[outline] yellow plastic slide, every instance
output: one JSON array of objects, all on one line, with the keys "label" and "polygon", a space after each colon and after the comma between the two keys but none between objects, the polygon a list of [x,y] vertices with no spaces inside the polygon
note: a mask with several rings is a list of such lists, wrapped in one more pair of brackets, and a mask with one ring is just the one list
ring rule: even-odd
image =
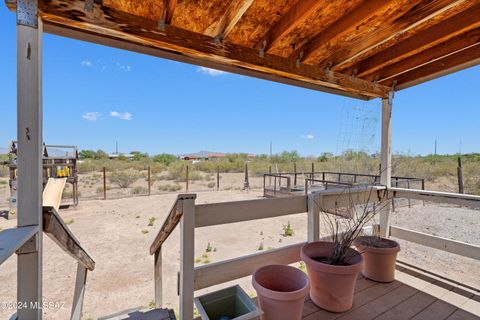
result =
[{"label": "yellow plastic slide", "polygon": [[66,184],[67,178],[49,178],[43,192],[43,206],[47,206],[54,207],[58,211],[61,203],[63,191]]}]

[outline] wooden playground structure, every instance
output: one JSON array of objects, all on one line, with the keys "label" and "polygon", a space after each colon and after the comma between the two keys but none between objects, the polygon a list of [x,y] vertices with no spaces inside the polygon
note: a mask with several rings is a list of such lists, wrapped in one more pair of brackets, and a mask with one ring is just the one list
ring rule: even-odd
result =
[{"label": "wooden playground structure", "polygon": [[[49,33],[149,55],[329,93],[365,100],[380,99],[382,112],[381,145],[381,173],[377,185],[322,190],[317,192],[281,198],[206,204],[195,204],[195,194],[180,195],[150,249],[154,259],[155,304],[159,311],[162,307],[162,245],[175,228],[180,224],[179,316],[181,320],[193,320],[193,300],[195,291],[252,274],[257,268],[269,264],[287,264],[299,261],[299,253],[302,243],[194,268],[195,228],[294,214],[308,214],[308,242],[319,240],[319,202],[326,210],[348,201],[344,192],[356,195],[360,201],[370,194],[373,201],[406,198],[480,208],[480,196],[475,196],[395,187],[392,181],[392,110],[395,92],[476,65],[480,63],[480,3],[475,0],[419,0],[317,1],[267,0],[211,1],[140,0],[136,1],[78,0],[6,0],[6,5],[17,14],[17,107],[18,171],[18,227],[0,232],[0,264],[16,253],[18,260],[17,301],[26,303],[26,307],[18,309],[15,317],[20,320],[43,318],[41,306],[43,295],[42,261],[50,258],[43,255],[42,236],[46,234],[78,262],[71,319],[80,319],[88,271],[94,270],[94,262],[67,226],[49,208],[42,208],[43,171],[42,74],[42,32]],[[379,301],[366,291],[364,299],[365,313],[356,318],[373,319],[398,307],[404,319],[478,319],[480,315],[479,292],[474,290],[460,305],[456,295],[452,299],[435,297],[436,288],[411,279],[404,276],[394,284],[405,290],[416,285],[415,290],[434,300],[429,304],[420,307],[413,291],[376,290]],[[386,206],[380,214],[379,224],[365,231],[401,239],[480,260],[480,247],[390,225],[390,207]],[[303,317],[310,320],[322,319],[326,315],[306,302]],[[347,318],[349,313],[330,316]],[[119,309],[124,309],[124,301],[119,301]]]},{"label": "wooden playground structure", "polygon": [[[44,143],[42,157],[42,177],[43,191],[47,186],[52,186],[49,190],[53,187],[53,183],[48,184],[50,179],[57,179],[64,178],[66,182],[72,186],[72,205],[77,206],[79,201],[78,188],[78,173],[77,168],[78,154],[78,150],[76,146],[60,145],[45,145]],[[12,141],[9,148],[8,161],[5,165],[9,166],[9,184],[11,192],[10,209],[10,214],[15,214],[17,198],[18,159],[18,145],[17,141]],[[52,193],[56,194],[59,193],[55,191]],[[55,199],[56,202],[62,199]],[[68,204],[64,206],[70,206]],[[62,190],[64,185],[63,183]]]}]

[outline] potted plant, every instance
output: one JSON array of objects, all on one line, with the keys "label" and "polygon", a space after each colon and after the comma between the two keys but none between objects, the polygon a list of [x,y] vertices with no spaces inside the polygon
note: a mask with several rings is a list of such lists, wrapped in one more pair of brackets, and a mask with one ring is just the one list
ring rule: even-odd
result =
[{"label": "potted plant", "polygon": [[378,236],[361,236],[356,239],[353,244],[361,254],[364,260],[364,266],[363,264],[362,274],[369,279],[380,282],[392,282],[395,278],[395,267],[397,255],[400,250],[400,244],[394,240],[382,238]]},{"label": "potted plant", "polygon": [[341,212],[345,212],[345,208],[322,208],[323,203],[317,203],[322,214],[322,218],[330,229],[331,241],[317,241],[304,245],[301,250],[301,258],[305,263],[310,281],[310,297],[315,304],[324,309],[333,312],[343,312],[349,310],[353,304],[353,297],[355,285],[358,274],[362,269],[363,261],[362,255],[352,248],[353,242],[362,232],[364,227],[375,215],[380,206],[370,204],[369,201],[374,193],[372,187],[367,197],[353,201],[353,194],[349,193],[349,205],[346,206],[350,215],[346,218]]},{"label": "potted plant", "polygon": [[301,320],[303,307],[306,296],[309,291],[309,281],[307,275],[302,271],[294,267],[283,265],[267,265],[257,270],[253,275],[252,280],[252,284],[257,293],[259,306],[263,313],[261,317],[262,320]]}]

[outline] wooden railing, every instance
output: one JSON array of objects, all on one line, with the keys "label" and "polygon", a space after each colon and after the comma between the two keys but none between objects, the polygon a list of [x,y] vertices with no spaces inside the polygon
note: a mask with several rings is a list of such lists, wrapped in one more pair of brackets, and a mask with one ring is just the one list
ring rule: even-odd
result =
[{"label": "wooden railing", "polygon": [[[319,240],[319,211],[359,204],[373,203],[396,198],[406,198],[468,206],[480,209],[480,196],[398,188],[387,188],[383,186],[356,186],[349,188],[324,190],[306,195],[293,196],[288,198],[262,199],[195,205],[195,195],[179,195],[166,220],[150,249],[151,254],[155,254],[155,291],[156,305],[160,307],[162,302],[162,269],[161,246],[175,228],[180,222],[180,254],[181,258],[179,275],[180,319],[193,319],[193,297],[195,291],[250,275],[257,269],[268,264],[289,264],[299,261],[299,250],[306,242],[302,242],[275,249],[200,266],[194,268],[194,228],[276,217],[307,212],[307,241]],[[390,236],[475,259],[480,259],[480,246],[430,235],[396,226],[386,226]],[[367,227],[366,232],[379,233],[379,225]]]},{"label": "wooden railing", "polygon": [[[77,239],[66,225],[53,207],[43,207],[43,232],[48,236],[61,248],[78,262],[76,280],[71,315],[71,320],[80,320],[82,311],[87,274],[87,270],[93,271],[95,267],[95,262],[82,247]],[[0,232],[0,265],[16,252],[19,253],[35,246],[35,242],[39,231],[37,226],[23,226],[25,227],[12,228]]]},{"label": "wooden railing", "polygon": [[[480,260],[480,246],[473,244],[463,242],[432,235],[417,231],[412,230],[397,226],[389,226],[390,236],[400,239],[448,252],[474,259]],[[414,189],[392,188],[388,188],[387,194],[389,198],[405,198],[412,199],[463,206],[480,209],[480,196],[452,193],[433,191],[429,191]]]},{"label": "wooden railing", "polygon": [[354,204],[374,203],[383,199],[386,194],[386,188],[381,186],[360,186],[347,189],[336,189],[324,190],[318,193],[275,199],[263,199],[195,205],[195,195],[179,195],[164,224],[155,238],[150,248],[150,253],[155,255],[154,267],[155,279],[155,306],[162,307],[162,244],[178,224],[180,224],[180,243],[179,302],[180,319],[193,319],[193,303],[194,291],[250,275],[258,268],[267,264],[278,263],[289,264],[300,260],[300,249],[304,242],[276,249],[266,251],[194,268],[194,248],[195,244],[194,233],[195,228],[253,220],[277,217],[286,215],[308,213],[307,241],[320,240],[319,227],[319,217],[320,209],[348,206]]}]

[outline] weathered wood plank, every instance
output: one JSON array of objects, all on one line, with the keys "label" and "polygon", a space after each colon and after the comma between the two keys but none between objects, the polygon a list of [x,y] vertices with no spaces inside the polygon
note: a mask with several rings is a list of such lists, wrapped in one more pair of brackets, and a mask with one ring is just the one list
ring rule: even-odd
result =
[{"label": "weathered wood plank", "polygon": [[[37,26],[22,25],[18,20],[16,29],[17,33],[17,129],[18,151],[18,180],[17,227],[37,226],[42,231],[42,196],[43,184],[42,167],[43,144],[42,101],[42,36],[43,26],[42,22],[35,14],[31,13],[37,22]],[[17,315],[19,319],[42,319],[42,309],[33,307],[36,303],[42,305],[42,272],[43,236],[42,232],[37,232],[33,240],[26,243],[24,247],[19,250],[17,260],[17,301],[27,304],[27,308],[18,308]],[[28,12],[30,8],[37,8],[37,0],[24,0],[21,11]]]},{"label": "weathered wood plank", "polygon": [[253,220],[307,212],[307,196],[294,196],[294,197],[271,199],[260,199],[219,203],[196,205],[196,228],[200,227]]},{"label": "weathered wood plank", "polygon": [[195,228],[195,198],[191,197],[183,200],[183,214],[180,223],[180,287],[179,298],[180,296],[179,309],[180,319],[192,319],[193,317],[194,277],[194,266]]},{"label": "weathered wood plank", "polygon": [[206,30],[205,34],[209,36],[218,37],[225,40],[232,30],[248,9],[252,4],[254,0],[239,0],[237,1],[232,1],[227,8],[224,14],[217,24],[210,28]]},{"label": "weathered wood plank", "polygon": [[82,317],[82,313],[84,296],[86,287],[87,273],[87,269],[79,262],[77,266],[77,270],[75,287],[71,315],[71,320],[80,320]]},{"label": "weathered wood plank", "polygon": [[180,221],[183,214],[183,201],[189,199],[196,199],[196,194],[179,194],[168,215],[158,233],[152,243],[150,247],[150,254],[154,254],[158,249],[160,249],[164,241],[166,240],[176,227]]},{"label": "weathered wood plank", "polygon": [[[380,178],[380,183],[384,186],[391,187],[392,158],[392,106],[393,94],[388,98],[382,99],[382,116],[381,139],[381,155]],[[388,232],[390,223],[390,201],[381,209],[380,216],[380,235],[384,237],[388,236]]]},{"label": "weathered wood plank", "polygon": [[398,76],[385,81],[385,83],[392,83],[396,81],[399,90],[430,80],[473,66],[480,64],[480,44],[478,43],[469,47],[437,60],[420,67],[411,70]]},{"label": "weathered wood plank", "polygon": [[[95,34],[114,39],[119,39],[148,46],[163,51],[175,52],[179,56],[183,55],[192,58],[198,65],[202,61],[216,62],[220,66],[228,67],[232,66],[267,75],[273,75],[280,80],[280,78],[302,82],[309,86],[317,86],[319,90],[324,88],[333,89],[368,97],[385,97],[390,89],[383,86],[345,75],[326,71],[322,69],[307,65],[296,65],[295,61],[266,53],[262,58],[257,50],[225,42],[217,45],[212,37],[182,29],[167,24],[163,31],[158,30],[158,22],[108,8],[94,5],[94,15],[76,16],[73,21],[70,13],[83,10],[84,2],[80,1],[55,0],[49,1],[41,0],[40,9],[46,24],[54,24],[58,26],[65,26],[70,29],[83,29],[83,34]],[[15,4],[13,0],[8,0],[11,7]],[[182,59],[177,56],[175,60]],[[243,70],[244,75],[247,70]]]},{"label": "weathered wood plank", "polygon": [[411,318],[437,300],[436,298],[426,293],[422,292],[417,292],[416,294],[401,302],[391,309],[379,316],[376,320],[406,320]]},{"label": "weathered wood plank", "polygon": [[309,16],[320,8],[325,6],[326,4],[321,1],[315,0],[306,0],[302,1],[299,1],[272,27],[269,30],[255,46],[258,49],[262,48],[265,41],[265,46],[264,50],[267,52],[271,48],[285,35],[294,30],[298,26],[304,23]]},{"label": "weathered wood plank", "polygon": [[177,0],[163,0],[164,6],[164,10],[162,16],[163,22],[166,24],[171,24],[172,18],[177,4]]},{"label": "weathered wood plank", "polygon": [[245,256],[231,259],[197,267],[195,269],[195,290],[197,290],[236,279],[251,275],[260,267],[270,264],[290,264],[300,260],[300,249],[306,242],[301,243],[295,244],[276,249],[269,250],[265,252],[260,252]]},{"label": "weathered wood plank", "polygon": [[161,308],[163,303],[163,276],[162,253],[162,248],[160,247],[155,251],[154,258],[154,272],[155,300],[155,304],[156,308]]},{"label": "weathered wood plank", "polygon": [[344,316],[340,317],[340,319],[345,320],[355,320],[374,319],[378,316],[387,311],[406,299],[407,299],[413,295],[417,292],[415,289],[405,285],[400,286],[371,302],[358,308]]},{"label": "weathered wood plank", "polygon": [[480,22],[478,18],[480,15],[480,4],[471,8],[465,12],[462,12],[409,38],[390,47],[360,62],[357,67],[358,71],[358,77],[363,77],[373,73],[385,67],[443,42],[448,41],[456,36],[467,32],[480,26]]},{"label": "weathered wood plank", "polygon": [[480,260],[480,246],[466,243],[458,241],[435,236],[424,233],[403,228],[394,226],[390,226],[390,235],[397,238],[417,243],[422,245],[441,250],[463,256],[478,260]]},{"label": "weathered wood plank", "polygon": [[451,305],[446,302],[441,300],[437,300],[422,311],[418,313],[415,317],[411,318],[413,320],[442,320],[447,318],[457,310],[457,307]]},{"label": "weathered wood plank", "polygon": [[391,196],[401,198],[407,198],[427,201],[467,206],[475,208],[480,208],[480,196],[464,194],[453,193],[436,191],[431,191],[415,189],[411,189],[397,188],[393,187],[388,189],[388,193],[389,197]]},{"label": "weathered wood plank", "polygon": [[40,226],[22,226],[24,227],[13,228],[4,230],[0,232],[0,266],[4,262],[38,232]]},{"label": "weathered wood plank", "polygon": [[455,37],[446,42],[440,44],[423,51],[417,54],[390,65],[380,70],[374,75],[373,74],[365,77],[368,80],[374,80],[376,77],[380,83],[385,82],[390,79],[394,79],[399,75],[424,66],[442,59],[462,51],[476,45],[480,42],[480,28],[476,28],[468,32]]},{"label": "weathered wood plank", "polygon": [[95,267],[95,262],[81,246],[80,243],[65,224],[53,207],[43,207],[43,231],[61,248],[67,253],[89,270],[93,271]]},{"label": "weathered wood plank", "polygon": [[388,15],[389,19],[367,34],[359,38],[350,45],[335,51],[331,55],[328,59],[333,61],[333,65],[332,70],[339,71],[350,74],[354,71],[353,65],[391,46],[392,45],[428,28],[434,24],[468,8],[470,6],[469,1],[461,0],[438,0],[434,1],[428,0],[413,0],[397,7],[393,15]]},{"label": "weathered wood plank", "polygon": [[344,15],[338,20],[295,51],[289,56],[292,58],[296,58],[303,52],[302,62],[309,64],[313,64],[318,61],[319,52],[323,52],[328,51],[328,43],[337,39],[344,35],[352,32],[364,21],[366,21],[378,12],[382,7],[390,5],[391,1],[379,0],[369,0],[361,3],[349,12]]}]

